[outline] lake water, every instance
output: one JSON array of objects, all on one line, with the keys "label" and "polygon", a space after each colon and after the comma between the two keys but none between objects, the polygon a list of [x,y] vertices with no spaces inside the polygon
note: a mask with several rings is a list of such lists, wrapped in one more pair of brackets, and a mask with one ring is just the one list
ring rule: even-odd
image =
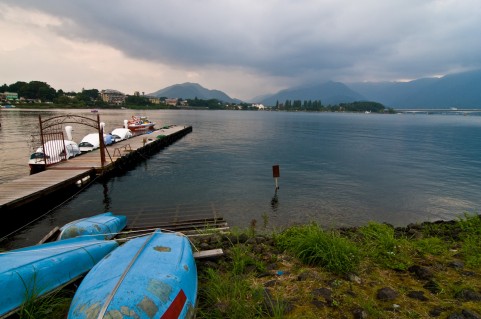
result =
[{"label": "lake water", "polygon": [[[103,184],[95,184],[80,193],[72,200],[23,230],[11,240],[13,246],[35,241],[47,233],[53,226],[62,225],[74,219],[109,211],[119,214],[149,209],[159,212],[187,209],[214,209],[227,220],[231,226],[247,227],[254,218],[260,226],[266,221],[271,228],[312,221],[331,227],[360,225],[372,220],[389,223],[399,226],[417,222],[456,218],[465,212],[478,212],[481,206],[481,136],[481,117],[454,115],[395,115],[285,112],[157,110],[141,112],[160,126],[171,124],[191,125],[194,131],[153,156],[122,176],[113,178]],[[55,110],[51,111],[2,110],[0,134],[0,183],[29,174],[27,162],[33,146],[28,142],[30,134],[35,133],[39,113],[44,118],[54,115],[71,113],[92,116],[89,111]],[[100,120],[105,122],[107,131],[122,126],[123,120],[133,115],[132,110],[100,110]],[[279,189],[276,198],[272,166],[280,165]],[[74,127],[74,140],[79,141],[89,130]]]}]

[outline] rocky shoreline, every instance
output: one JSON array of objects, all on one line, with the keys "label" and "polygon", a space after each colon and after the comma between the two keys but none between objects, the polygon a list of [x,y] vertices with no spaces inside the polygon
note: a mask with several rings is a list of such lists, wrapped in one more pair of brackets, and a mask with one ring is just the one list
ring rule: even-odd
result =
[{"label": "rocky shoreline", "polygon": [[[463,240],[466,236],[466,228],[458,221],[437,221],[400,227],[386,226],[392,229],[395,237],[417,246],[432,242],[441,247],[439,252],[420,249],[413,250],[405,267],[387,267],[377,264],[368,258],[361,261],[355,271],[343,274],[327,271],[323,267],[305,264],[295,256],[279,248],[275,234],[266,234],[253,228],[237,234],[219,234],[201,237],[193,243],[200,250],[223,248],[225,255],[219,258],[198,261],[199,283],[199,317],[226,318],[236,317],[229,311],[235,299],[240,303],[242,298],[223,299],[213,300],[209,291],[213,272],[229,281],[239,280],[247,284],[252,291],[251,299],[244,301],[257,310],[258,317],[297,318],[445,318],[453,319],[468,318],[481,318],[481,269],[467,262],[463,249]],[[359,235],[361,228],[343,228],[335,230],[341,237],[352,239]],[[241,272],[233,270],[240,260],[244,260]]]}]

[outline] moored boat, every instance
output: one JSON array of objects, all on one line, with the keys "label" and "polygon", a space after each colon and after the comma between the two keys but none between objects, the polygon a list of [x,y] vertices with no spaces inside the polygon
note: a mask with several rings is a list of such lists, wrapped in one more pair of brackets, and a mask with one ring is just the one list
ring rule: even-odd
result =
[{"label": "moored boat", "polygon": [[[81,152],[83,153],[87,152],[92,151],[100,147],[100,142],[99,133],[90,133],[85,136],[84,137],[78,145]],[[110,145],[114,143],[115,142],[111,134],[105,134],[104,132],[103,137],[104,145]],[[101,122],[100,125],[101,126],[103,131],[105,131],[105,123]]]},{"label": "moored boat", "polygon": [[[87,152],[94,150],[100,147],[100,143],[99,134],[97,133],[91,133],[84,136],[84,137],[78,145],[80,150],[80,152],[84,153]],[[113,143],[112,136],[108,134],[103,134],[104,138],[104,144],[106,145],[110,145]]]},{"label": "moored boat", "polygon": [[158,230],[149,235],[135,238],[128,241],[101,260],[85,277],[76,292],[70,307],[68,318],[72,319],[103,318],[136,318],[140,319],[163,318],[194,318],[197,295],[197,272],[190,242],[184,235],[177,233],[164,233]]},{"label": "moored boat", "polygon": [[146,116],[132,116],[131,120],[126,120],[126,128],[127,128],[134,132],[153,131],[156,123],[149,121]]},{"label": "moored boat", "polygon": [[118,142],[132,137],[132,132],[127,128],[116,128],[110,133],[112,136],[114,142]]},{"label": "moored boat", "polygon": [[72,140],[72,127],[68,125],[65,129],[68,138],[64,140],[60,139],[51,140],[47,141],[41,146],[33,153],[31,155],[28,162],[30,169],[32,173],[44,170],[46,165],[51,165],[78,155],[81,153],[78,144]]},{"label": "moored boat", "polygon": [[16,312],[29,298],[39,297],[62,287],[78,279],[86,273],[107,254],[119,246],[115,241],[98,240],[93,238],[80,237],[38,245],[0,253],[0,291],[4,292],[0,294],[0,319]]},{"label": "moored boat", "polygon": [[76,220],[69,223],[60,228],[60,233],[57,239],[60,240],[77,237],[84,236],[94,237],[98,239],[110,239],[117,235],[121,230],[125,228],[127,220],[126,216],[122,215],[115,215],[111,212],[108,212]]}]

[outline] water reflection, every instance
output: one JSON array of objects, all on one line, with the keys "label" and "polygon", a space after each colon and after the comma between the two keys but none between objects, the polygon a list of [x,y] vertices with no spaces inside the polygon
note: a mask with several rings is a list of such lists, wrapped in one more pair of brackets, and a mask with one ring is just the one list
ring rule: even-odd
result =
[{"label": "water reflection", "polygon": [[110,196],[109,195],[109,190],[108,183],[106,182],[102,182],[103,190],[103,201],[104,209],[106,212],[110,211],[111,207],[111,203],[112,201]]},{"label": "water reflection", "polygon": [[278,188],[276,188],[275,193],[272,199],[271,200],[271,207],[273,212],[276,213],[278,209],[279,205],[278,194]]}]

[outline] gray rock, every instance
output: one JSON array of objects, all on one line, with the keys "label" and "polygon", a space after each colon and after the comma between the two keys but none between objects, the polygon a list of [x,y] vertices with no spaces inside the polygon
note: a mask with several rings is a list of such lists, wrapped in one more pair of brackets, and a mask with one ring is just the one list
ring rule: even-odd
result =
[{"label": "gray rock", "polygon": [[377,295],[377,299],[383,301],[388,301],[396,299],[398,297],[398,293],[394,290],[392,288],[386,287],[378,290]]},{"label": "gray rock", "polygon": [[463,308],[462,313],[464,317],[464,318],[469,319],[481,319],[481,316],[477,313],[471,310],[465,309],[464,310]]},{"label": "gray rock", "polygon": [[448,266],[456,269],[460,269],[464,268],[464,263],[460,261],[453,261],[449,263]]},{"label": "gray rock", "polygon": [[332,297],[332,290],[331,290],[327,288],[317,288],[319,289],[314,289],[312,292],[313,295],[318,298],[319,297],[323,297],[327,299],[331,299]]},{"label": "gray rock", "polygon": [[309,271],[305,271],[301,273],[300,273],[297,278],[298,281],[315,280],[320,280],[319,275],[315,272]]},{"label": "gray rock", "polygon": [[362,281],[360,277],[352,273],[349,273],[348,276],[349,281],[354,282],[358,284],[362,284]]},{"label": "gray rock", "polygon": [[408,270],[412,273],[414,273],[417,278],[421,280],[431,280],[434,276],[432,272],[429,268],[423,266],[415,265],[408,268]]},{"label": "gray rock", "polygon": [[352,313],[353,315],[353,319],[364,319],[368,318],[368,316],[366,312],[362,309],[360,308],[356,308],[358,309],[354,309]]},{"label": "gray rock", "polygon": [[313,304],[316,308],[320,309],[326,306],[327,305],[323,302],[316,299],[312,301],[311,304]]},{"label": "gray rock", "polygon": [[433,280],[429,280],[423,287],[429,291],[434,294],[439,294],[437,293],[441,292],[441,288],[437,282]]},{"label": "gray rock", "polygon": [[440,307],[435,307],[429,311],[429,315],[432,317],[439,317],[442,313],[443,311],[444,313],[444,309]]},{"label": "gray rock", "polygon": [[428,301],[429,299],[425,296],[423,291],[410,291],[407,295],[408,297],[422,301]]},{"label": "gray rock", "polygon": [[459,300],[466,301],[481,301],[481,294],[471,289],[463,289],[455,295],[455,298]]}]

